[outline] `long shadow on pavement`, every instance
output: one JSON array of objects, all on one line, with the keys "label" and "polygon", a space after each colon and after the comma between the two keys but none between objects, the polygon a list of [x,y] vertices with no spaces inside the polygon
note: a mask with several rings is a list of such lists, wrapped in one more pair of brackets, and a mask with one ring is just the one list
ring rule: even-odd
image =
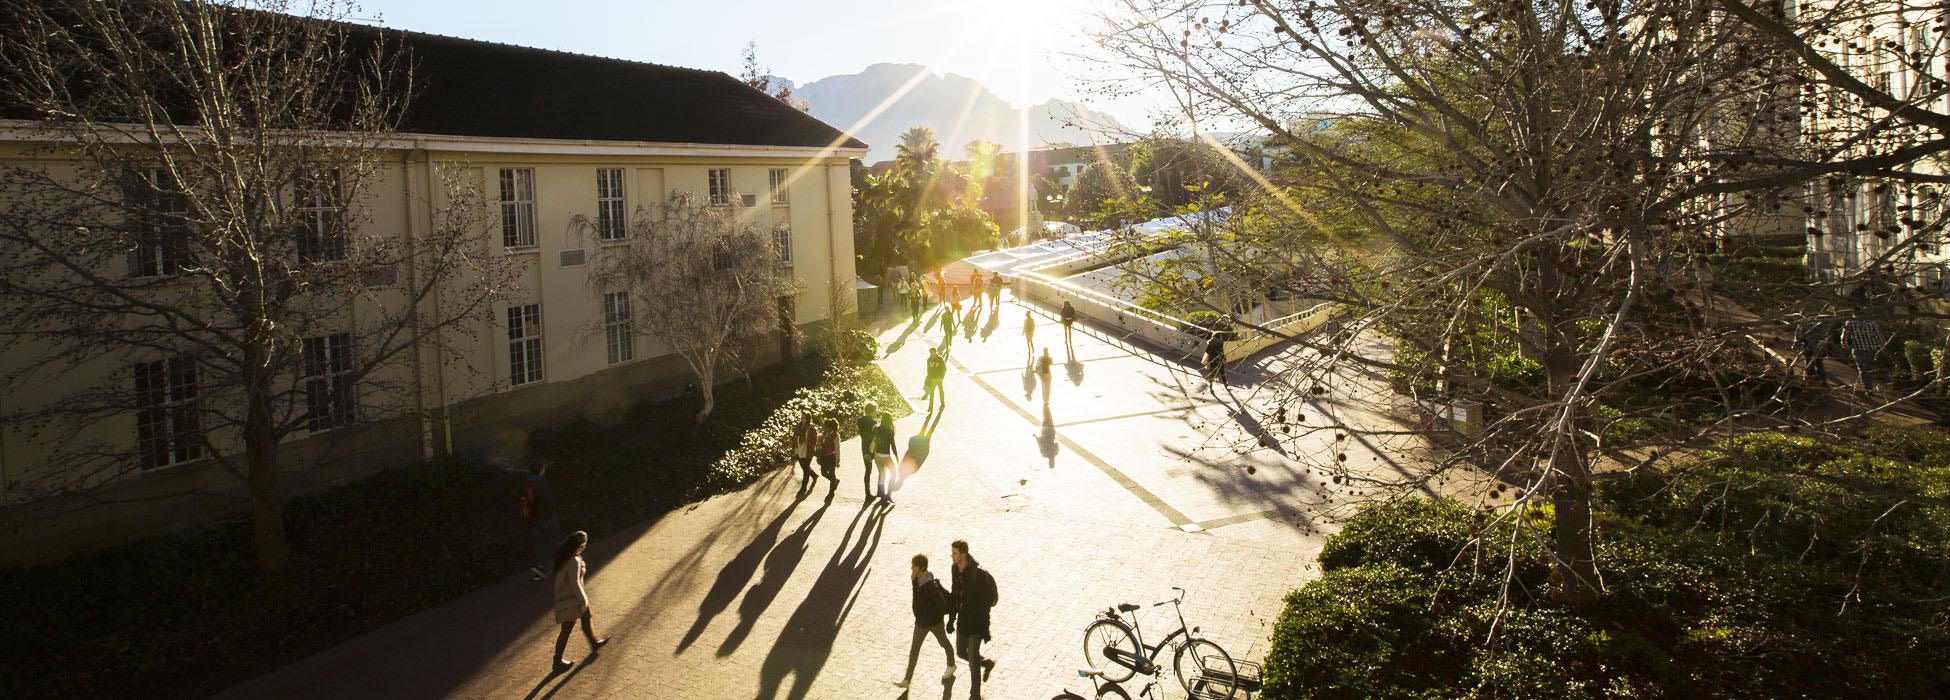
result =
[{"label": "long shadow on pavement", "polygon": [[[721,568],[714,583],[700,603],[697,617],[690,628],[675,648],[674,654],[681,654],[693,644],[719,613],[726,609],[774,548],[783,527],[801,502],[812,492],[802,487],[793,501],[789,504],[761,531]],[[816,520],[826,507],[823,503],[812,519]]]},{"label": "long shadow on pavement", "polygon": [[832,497],[830,491],[825,501],[791,533],[777,543],[764,558],[761,579],[748,590],[739,606],[739,622],[717,649],[716,655],[721,658],[731,655],[749,634],[757,620],[775,599],[806,553],[811,532],[831,505]]},{"label": "long shadow on pavement", "polygon": [[793,676],[793,684],[787,696],[790,700],[803,700],[829,657],[839,629],[852,609],[883,531],[882,525],[892,507],[884,503],[863,504],[829,561],[799,606],[788,620],[761,667],[761,687],[758,697],[762,700],[774,700],[787,675]]}]

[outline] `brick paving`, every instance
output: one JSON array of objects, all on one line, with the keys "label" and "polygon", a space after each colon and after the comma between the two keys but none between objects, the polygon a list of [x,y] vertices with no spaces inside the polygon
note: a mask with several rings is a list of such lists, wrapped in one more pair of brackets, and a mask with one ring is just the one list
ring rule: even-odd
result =
[{"label": "brick paving", "polygon": [[[950,541],[962,537],[1000,583],[988,654],[999,663],[983,694],[991,699],[1047,698],[1065,687],[1081,691],[1081,632],[1096,611],[1118,602],[1157,602],[1186,587],[1185,618],[1240,659],[1261,660],[1284,593],[1317,573],[1313,562],[1328,526],[1312,520],[1319,504],[1337,496],[1306,467],[1334,449],[1326,435],[1292,449],[1289,457],[1231,454],[1241,429],[1193,372],[1079,329],[1069,361],[1058,326],[1045,312],[1037,335],[1058,360],[1051,408],[1025,396],[1020,306],[1008,303],[952,343],[947,407],[926,465],[887,506],[863,502],[857,445],[844,446],[839,486],[800,490],[795,470],[781,470],[745,490],[709,500],[591,544],[588,583],[598,632],[613,638],[600,657],[590,658],[579,635],[570,642],[569,657],[583,660],[569,673],[550,677],[547,667],[556,626],[549,617],[549,586],[521,576],[394,624],[227,691],[218,698],[896,698],[911,628],[906,562],[916,552],[927,553],[945,578]],[[881,363],[918,411],[896,425],[902,441],[922,424],[920,386],[927,347],[942,340],[933,325],[883,333],[893,353]],[[923,646],[913,697],[967,697],[966,675],[944,687],[939,649]],[[1138,612],[1152,641],[1176,626],[1168,606]],[[1385,463],[1380,449],[1369,455],[1357,447],[1350,458]],[[1161,681],[1159,698],[1183,697],[1178,687]],[[1143,677],[1125,684],[1135,698]]]}]

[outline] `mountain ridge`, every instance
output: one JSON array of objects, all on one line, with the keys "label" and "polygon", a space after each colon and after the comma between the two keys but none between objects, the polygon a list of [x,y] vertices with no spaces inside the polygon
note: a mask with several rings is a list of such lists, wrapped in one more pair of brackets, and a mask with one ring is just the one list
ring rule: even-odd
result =
[{"label": "mountain ridge", "polygon": [[[998,97],[977,79],[950,72],[939,74],[917,64],[875,63],[854,74],[829,76],[801,84],[793,84],[793,98],[806,100],[813,116],[866,142],[871,148],[868,163],[893,158],[900,134],[915,126],[931,127],[942,144],[941,157],[959,159],[967,142],[979,139],[1002,144],[1005,152],[1056,145],[1123,141],[1126,128],[1112,116],[1073,102],[1052,98],[1042,103],[1020,107]],[[885,102],[887,106],[869,123],[860,122]],[[886,102],[912,81],[912,87],[891,102]]]}]

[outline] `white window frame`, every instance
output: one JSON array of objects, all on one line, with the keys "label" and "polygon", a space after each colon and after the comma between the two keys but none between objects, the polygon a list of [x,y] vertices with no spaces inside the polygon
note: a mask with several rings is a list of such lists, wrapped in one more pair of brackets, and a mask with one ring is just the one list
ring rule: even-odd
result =
[{"label": "white window frame", "polygon": [[634,337],[632,312],[629,292],[610,292],[603,295],[603,308],[608,364],[614,365],[634,360]]},{"label": "white window frame", "polygon": [[729,168],[709,168],[707,172],[707,179],[709,204],[713,206],[730,206],[732,202],[731,172]]},{"label": "white window frame", "polygon": [[792,232],[789,226],[781,224],[772,228],[772,241],[779,265],[785,267],[793,266]]},{"label": "white window frame", "polygon": [[301,229],[297,243],[300,262],[322,262],[343,260],[347,253],[347,238],[345,228],[345,206],[341,172],[336,168],[303,175],[295,188],[294,197]]},{"label": "white window frame", "polygon": [[507,307],[507,331],[509,346],[510,384],[516,387],[544,380],[542,324],[538,303]]},{"label": "white window frame", "polygon": [[156,278],[173,276],[182,270],[182,254],[188,235],[185,223],[182,219],[189,211],[188,197],[170,170],[163,168],[149,168],[138,174],[139,185],[132,186],[129,196],[140,201],[136,213],[135,244],[129,263],[129,276],[139,278]]},{"label": "white window frame", "polygon": [[351,425],[357,420],[356,389],[353,382],[354,362],[356,350],[350,332],[303,338],[301,353],[301,377],[305,392],[307,431],[319,433]]},{"label": "white window frame", "polygon": [[502,168],[499,172],[499,202],[501,210],[504,247],[510,249],[527,249],[536,247],[535,228],[534,170],[530,168]]},{"label": "white window frame", "polygon": [[199,403],[200,387],[199,369],[194,356],[184,355],[151,362],[137,363],[133,369],[137,407],[136,448],[138,464],[145,471],[198,460],[205,456]]},{"label": "white window frame", "polygon": [[597,227],[599,241],[609,242],[624,240],[628,236],[624,173],[624,168],[600,168],[596,170],[597,196]]},{"label": "white window frame", "polygon": [[789,168],[771,168],[768,176],[771,193],[770,198],[771,203],[777,205],[789,204],[788,182],[790,178]]}]

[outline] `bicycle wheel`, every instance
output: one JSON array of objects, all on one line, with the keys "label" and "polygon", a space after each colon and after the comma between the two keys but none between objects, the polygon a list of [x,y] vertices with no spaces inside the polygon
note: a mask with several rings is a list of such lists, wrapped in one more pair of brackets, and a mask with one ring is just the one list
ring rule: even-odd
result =
[{"label": "bicycle wheel", "polygon": [[1130,662],[1114,660],[1106,653],[1106,649],[1117,649],[1125,659],[1134,659],[1141,653],[1135,636],[1124,624],[1108,619],[1099,619],[1090,624],[1086,629],[1084,644],[1084,655],[1088,666],[1103,671],[1103,679],[1115,683],[1120,683],[1132,677],[1134,669]]},{"label": "bicycle wheel", "polygon": [[[1215,643],[1202,639],[1193,639],[1178,648],[1174,655],[1174,670],[1178,680],[1190,696],[1201,698],[1214,698],[1229,700],[1237,694],[1237,668],[1229,654]],[[1201,686],[1198,692],[1193,689],[1195,685]]]}]

